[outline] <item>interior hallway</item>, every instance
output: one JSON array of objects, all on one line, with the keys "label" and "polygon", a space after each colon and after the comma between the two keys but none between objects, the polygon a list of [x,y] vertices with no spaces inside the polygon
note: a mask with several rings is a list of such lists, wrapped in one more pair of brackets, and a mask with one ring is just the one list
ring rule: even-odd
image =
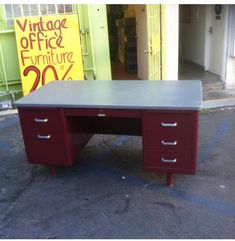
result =
[{"label": "interior hallway", "polygon": [[[202,90],[202,94],[203,100],[220,99],[227,98],[231,98],[235,96],[235,95],[234,91],[228,90],[224,90],[224,83],[220,78],[219,76],[204,70],[195,64],[184,61],[184,62],[180,63],[179,68],[179,75],[178,79],[181,80],[201,80],[203,89]],[[125,66],[119,61],[117,59],[116,61],[112,61],[111,65],[112,67],[112,79],[115,80],[138,80],[137,74],[130,74],[125,70]]]},{"label": "interior hallway", "polygon": [[124,63],[123,65],[120,61],[116,60],[111,62],[112,78],[114,80],[138,80],[137,73],[132,74],[128,73],[127,72],[125,68]]},{"label": "interior hallway", "polygon": [[235,96],[235,92],[234,90],[230,90],[224,89],[225,85],[225,83],[219,78],[221,77],[217,75],[204,70],[197,65],[195,64],[184,61],[180,63],[179,68],[178,80],[192,80],[194,79],[203,81],[202,82],[202,94],[203,100],[223,99],[228,98],[234,98]]},{"label": "interior hallway", "polygon": [[193,80],[193,79],[197,80],[201,80],[202,82],[203,89],[207,90],[208,91],[215,90],[219,90],[224,89],[224,82],[219,78],[221,77],[217,75],[207,71],[204,71],[203,68],[195,64],[186,61],[182,61],[184,62],[179,63],[179,68],[178,79],[181,80]]}]

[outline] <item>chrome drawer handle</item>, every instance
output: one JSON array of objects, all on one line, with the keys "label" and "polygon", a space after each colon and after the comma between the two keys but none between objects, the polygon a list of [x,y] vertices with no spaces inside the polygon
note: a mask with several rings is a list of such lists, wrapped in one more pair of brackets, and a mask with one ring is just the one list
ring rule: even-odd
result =
[{"label": "chrome drawer handle", "polygon": [[162,145],[170,145],[174,146],[177,145],[177,141],[170,142],[162,141],[164,140],[161,141]]},{"label": "chrome drawer handle", "polygon": [[48,122],[48,119],[47,118],[43,119],[38,118],[34,118],[34,121],[37,122],[44,123]]},{"label": "chrome drawer handle", "polygon": [[177,126],[177,122],[171,123],[169,123],[161,122],[161,126],[168,127],[176,127]]},{"label": "chrome drawer handle", "polygon": [[51,135],[42,135],[38,134],[37,137],[39,139],[50,139],[51,137]]},{"label": "chrome drawer handle", "polygon": [[96,116],[101,117],[106,117],[106,114],[100,113]]},{"label": "chrome drawer handle", "polygon": [[174,159],[169,159],[161,158],[161,161],[165,163],[176,163],[177,159],[176,158]]}]

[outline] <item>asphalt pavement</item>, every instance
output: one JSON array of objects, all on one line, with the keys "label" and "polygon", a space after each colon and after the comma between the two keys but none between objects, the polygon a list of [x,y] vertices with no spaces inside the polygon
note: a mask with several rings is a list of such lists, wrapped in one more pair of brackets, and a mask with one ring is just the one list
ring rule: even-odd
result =
[{"label": "asphalt pavement", "polygon": [[28,164],[27,161],[17,112],[6,112],[0,116],[0,238],[29,238],[33,239],[38,238],[77,238],[147,238],[207,238],[235,238],[235,150],[234,146],[235,134],[235,108],[229,108],[202,111],[200,115],[199,142],[197,169],[197,175],[174,175],[174,187],[165,186],[165,174],[144,173],[142,169],[142,137],[103,135],[95,135],[88,144],[72,167],[60,167],[56,177],[50,176],[49,168],[45,166]]}]

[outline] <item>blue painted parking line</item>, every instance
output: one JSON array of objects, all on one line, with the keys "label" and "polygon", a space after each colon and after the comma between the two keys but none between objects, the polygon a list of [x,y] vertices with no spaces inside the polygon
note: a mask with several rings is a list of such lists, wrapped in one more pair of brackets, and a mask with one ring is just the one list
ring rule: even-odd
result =
[{"label": "blue painted parking line", "polygon": [[13,147],[12,143],[7,142],[9,141],[4,140],[0,140],[0,153],[1,155],[4,151],[6,153],[4,154],[9,154],[9,152],[14,146]]},{"label": "blue painted parking line", "polygon": [[[231,204],[201,196],[193,194],[180,190],[180,186],[169,188],[156,183],[150,183],[149,181],[136,177],[130,175],[112,168],[100,165],[101,160],[107,160],[108,152],[104,152],[96,158],[87,163],[80,165],[80,170],[93,173],[99,176],[103,176],[111,178],[116,181],[125,184],[132,185],[149,191],[165,193],[170,196],[191,204],[204,207],[211,210],[216,211],[224,215],[235,217],[235,206]],[[199,161],[202,165],[209,159],[217,145],[222,141],[224,136],[228,133],[231,128],[231,119],[227,118],[220,124],[218,128],[206,144],[204,145],[199,154]],[[120,136],[110,143],[112,147],[116,147],[125,144],[129,140],[130,136]],[[19,120],[17,115],[12,118],[6,121],[5,120],[0,122],[0,129],[8,127],[20,121]],[[5,148],[5,143],[0,143],[1,147]]]},{"label": "blue painted parking line", "polygon": [[[125,183],[147,189],[147,190],[160,192],[165,193],[173,197],[192,204],[195,205],[204,207],[208,209],[216,211],[222,214],[230,216],[235,217],[235,206],[228,203],[223,202],[201,196],[193,194],[188,193],[180,189],[180,185],[176,187],[171,189],[167,188],[155,183],[150,183],[147,181],[140,178],[134,177],[122,172],[106,167],[98,165],[103,160],[107,159],[107,152],[100,155],[94,160],[92,160],[84,165],[81,166],[82,170],[94,173],[97,175],[110,177],[116,181]],[[221,123],[213,136],[212,136],[199,155],[199,159],[201,164],[206,162],[213,153],[214,148],[221,142],[225,134],[227,134],[231,127],[231,119],[227,118]],[[118,146],[120,143],[128,141],[129,137],[127,136],[122,136],[111,143],[113,147]],[[125,177],[125,179],[122,178]]]},{"label": "blue painted parking line", "polygon": [[223,121],[216,130],[214,134],[210,137],[209,141],[203,146],[199,153],[199,159],[198,157],[199,165],[203,164],[207,163],[206,162],[212,155],[218,144],[222,141],[224,136],[228,133],[231,128],[231,118],[227,118],[223,120]]},{"label": "blue painted parking line", "polygon": [[176,189],[172,189],[169,191],[170,195],[174,197],[190,203],[205,207],[205,208],[213,210],[229,216],[235,217],[235,206],[231,204],[220,201],[219,201],[201,196],[188,193],[182,190],[175,188]]},{"label": "blue painted parking line", "polygon": [[3,120],[0,121],[0,129],[2,129],[10,127],[10,126],[15,124],[19,122],[19,119],[17,114],[13,116],[10,117],[12,118],[8,118],[8,117],[3,119]]},{"label": "blue painted parking line", "polygon": [[[178,187],[172,188],[164,187],[160,185],[155,183],[151,183],[143,179],[128,175],[126,173],[102,166],[102,167],[98,164],[96,159],[95,163],[91,162],[86,164],[82,164],[80,167],[81,171],[89,172],[103,177],[109,177],[118,182],[122,182],[123,184],[127,184],[136,186],[149,191],[165,193],[170,196],[191,204],[199,206],[215,211],[219,212],[221,214],[230,216],[235,217],[235,206],[228,203],[223,202],[197,195],[188,193],[184,191],[177,188]],[[100,157],[98,158],[101,160],[104,158]]]},{"label": "blue painted parking line", "polygon": [[111,143],[112,146],[119,146],[125,144],[130,138],[130,136],[120,135],[122,136],[119,136],[113,141]]}]

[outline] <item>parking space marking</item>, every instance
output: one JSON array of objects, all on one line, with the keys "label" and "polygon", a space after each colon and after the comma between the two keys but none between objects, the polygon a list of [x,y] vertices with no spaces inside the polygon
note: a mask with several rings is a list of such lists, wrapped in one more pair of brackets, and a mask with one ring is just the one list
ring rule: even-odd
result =
[{"label": "parking space marking", "polygon": [[[114,170],[114,169],[102,166],[102,168],[95,159],[95,163],[80,164],[80,170],[87,172],[94,173],[99,176],[111,177],[114,181],[125,183],[139,187],[143,188],[151,191],[164,193],[180,200],[190,203],[194,205],[202,206],[213,211],[216,211],[222,214],[230,216],[235,217],[235,206],[228,203],[223,202],[197,195],[188,193],[188,192],[178,189],[178,187],[171,188],[154,183],[150,183],[143,179],[128,175],[120,171]],[[99,159],[108,158],[100,156]],[[121,178],[125,175],[125,179]]]},{"label": "parking space marking", "polygon": [[199,165],[202,165],[206,163],[206,162],[210,157],[213,153],[216,147],[223,139],[223,138],[228,132],[231,128],[231,123],[232,119],[228,117],[227,118],[223,120],[223,121],[216,130],[214,134],[212,134],[209,140],[202,148],[199,152],[198,159]]}]

